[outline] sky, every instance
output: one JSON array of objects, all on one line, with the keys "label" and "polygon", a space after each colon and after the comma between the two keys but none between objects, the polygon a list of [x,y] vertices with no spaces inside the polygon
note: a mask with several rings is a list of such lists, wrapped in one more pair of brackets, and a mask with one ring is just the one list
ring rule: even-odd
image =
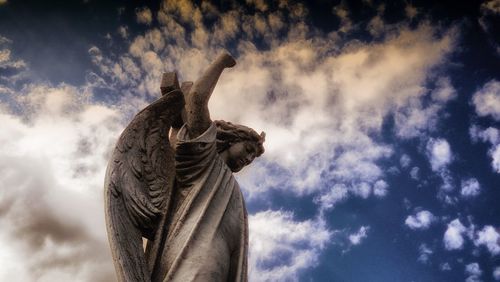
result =
[{"label": "sky", "polygon": [[160,96],[161,73],[175,70],[181,81],[195,81],[206,66],[224,49],[236,57],[237,65],[223,73],[208,105],[212,118],[240,123],[266,133],[265,154],[237,175],[249,211],[249,281],[500,281],[500,15],[500,0],[472,1],[289,1],[285,0],[207,1],[30,1],[0,0],[0,266],[0,281],[116,281],[105,230],[103,206],[103,185],[105,168],[118,136],[137,112]]}]

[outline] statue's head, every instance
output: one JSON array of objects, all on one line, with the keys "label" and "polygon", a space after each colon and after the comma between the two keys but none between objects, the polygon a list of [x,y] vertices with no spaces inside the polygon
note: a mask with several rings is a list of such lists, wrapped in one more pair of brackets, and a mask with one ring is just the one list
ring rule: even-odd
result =
[{"label": "statue's head", "polygon": [[228,166],[233,172],[237,172],[250,163],[257,157],[258,157],[264,153],[263,143],[265,140],[265,134],[263,131],[260,135],[252,129],[243,125],[235,124],[221,120],[215,121],[217,128],[217,150]]}]

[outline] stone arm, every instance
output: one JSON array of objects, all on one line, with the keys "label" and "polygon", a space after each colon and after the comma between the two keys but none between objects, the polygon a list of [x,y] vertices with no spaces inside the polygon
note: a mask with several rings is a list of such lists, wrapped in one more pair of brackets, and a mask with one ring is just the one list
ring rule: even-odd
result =
[{"label": "stone arm", "polygon": [[202,75],[194,84],[185,98],[185,113],[187,128],[190,138],[195,138],[199,136],[208,129],[212,122],[208,108],[208,102],[218,80],[222,72],[225,68],[233,67],[236,63],[233,57],[227,53],[223,53],[217,57],[217,59],[206,69]]}]

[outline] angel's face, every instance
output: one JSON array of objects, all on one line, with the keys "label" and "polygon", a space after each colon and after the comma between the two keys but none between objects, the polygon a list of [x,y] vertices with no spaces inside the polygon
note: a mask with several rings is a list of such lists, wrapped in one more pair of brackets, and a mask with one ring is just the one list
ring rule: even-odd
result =
[{"label": "angel's face", "polygon": [[244,167],[252,162],[255,158],[257,154],[257,146],[254,142],[248,141],[239,141],[241,142],[234,143],[225,151],[223,152],[222,156],[228,166],[232,172],[238,172]]}]

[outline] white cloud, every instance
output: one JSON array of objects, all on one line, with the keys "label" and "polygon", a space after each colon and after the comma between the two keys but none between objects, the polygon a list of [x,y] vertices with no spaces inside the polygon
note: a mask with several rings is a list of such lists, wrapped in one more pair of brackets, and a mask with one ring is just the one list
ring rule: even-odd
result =
[{"label": "white cloud", "polygon": [[445,262],[446,263],[442,263],[440,266],[440,270],[443,271],[450,271],[451,269],[451,267],[449,263]]},{"label": "white cloud", "polygon": [[406,168],[410,165],[411,161],[411,159],[407,154],[403,154],[400,159],[400,163],[401,167]]},{"label": "white cloud", "polygon": [[490,149],[489,153],[492,159],[492,164],[491,164],[495,172],[500,173],[500,144],[497,144],[496,146]]},{"label": "white cloud", "polygon": [[495,269],[494,267],[493,274],[493,278],[497,281],[499,281],[500,279],[500,267],[496,267]]},{"label": "white cloud", "polygon": [[419,167],[413,167],[410,172],[410,175],[412,179],[417,180],[419,179],[419,169],[420,171]]},{"label": "white cloud", "polygon": [[444,235],[443,239],[444,245],[447,250],[454,250],[461,249],[463,248],[464,240],[463,236],[466,231],[466,230],[465,226],[461,223],[459,219],[455,219],[448,224],[448,227]]},{"label": "white cloud", "polygon": [[450,196],[446,194],[454,189],[453,178],[449,170],[448,169],[448,165],[453,161],[453,155],[449,143],[445,139],[439,138],[432,138],[427,142],[426,149],[426,154],[428,158],[431,165],[432,170],[438,174],[442,180],[441,190],[438,196],[439,199],[444,200],[445,203],[452,204],[455,202]]},{"label": "white cloud", "polygon": [[345,185],[341,184],[335,184],[330,190],[330,191],[325,194],[320,196],[316,201],[320,204],[323,209],[329,209],[334,208],[335,205],[345,200],[348,196],[348,189]]},{"label": "white cloud", "polygon": [[425,244],[421,244],[419,247],[419,256],[417,260],[418,261],[424,264],[428,263],[431,255],[432,255],[434,251],[429,247]]},{"label": "white cloud", "polygon": [[[11,266],[0,270],[0,280],[11,281],[25,278],[25,281],[59,281],[63,280],[82,281],[101,281],[114,279],[114,272],[107,242],[103,213],[102,183],[110,149],[117,138],[122,126],[120,113],[116,109],[89,102],[86,98],[86,88],[77,88],[63,84],[55,87],[48,85],[34,85],[23,88],[22,94],[15,98],[25,111],[20,115],[11,114],[0,109],[0,121],[2,128],[0,135],[0,173],[4,187],[0,192],[0,239],[5,248],[6,256],[0,256],[0,263]],[[15,265],[23,265],[21,269]]]},{"label": "white cloud", "polygon": [[[419,96],[412,97],[408,100],[406,105],[402,107],[397,111],[395,116],[396,134],[400,137],[404,139],[419,137],[435,130],[440,114],[448,101],[456,97],[456,92],[452,86],[448,77],[440,77],[437,81],[434,89],[430,93],[431,102],[426,107]],[[418,92],[422,95],[426,93],[426,88],[416,88],[412,90]]]},{"label": "white cloud", "polygon": [[361,183],[351,186],[351,191],[352,191],[354,195],[358,196],[364,199],[366,199],[370,196],[372,191],[372,187],[367,183],[365,182],[361,182]]},{"label": "white cloud", "polygon": [[435,139],[431,138],[427,144],[427,154],[433,171],[439,171],[446,168],[448,164],[452,162],[452,155],[450,147],[448,142],[444,139],[438,138],[440,139]]},{"label": "white cloud", "polygon": [[468,276],[466,280],[466,282],[477,282],[481,281],[480,278],[482,271],[478,263],[471,263],[465,266],[465,272]]},{"label": "white cloud", "polygon": [[498,129],[493,127],[489,127],[483,130],[480,127],[476,125],[472,125],[469,130],[469,133],[473,141],[476,142],[480,141],[487,142],[494,144],[500,143],[500,133]]},{"label": "white cloud", "polygon": [[496,80],[491,80],[482,87],[481,89],[474,93],[472,100],[476,110],[476,113],[480,116],[491,116],[495,121],[500,121],[500,82]]},{"label": "white cloud", "polygon": [[326,228],[321,220],[314,220],[298,221],[294,220],[292,212],[278,211],[267,211],[258,213],[249,217],[250,234],[249,245],[249,281],[298,281],[298,274],[303,270],[315,266],[318,262],[318,257],[321,251],[330,240],[331,232]]},{"label": "white cloud", "polygon": [[388,185],[384,180],[380,180],[376,182],[375,183],[373,187],[373,192],[375,196],[380,197],[384,197],[387,195],[388,191]]},{"label": "white cloud", "polygon": [[478,231],[474,240],[474,244],[475,246],[479,246],[483,245],[487,248],[491,255],[496,255],[500,254],[500,244],[499,246],[500,235],[497,230],[493,227],[488,225],[489,226],[484,226],[482,230]]},{"label": "white cloud", "polygon": [[153,17],[152,14],[151,10],[147,7],[144,7],[136,10],[136,15],[137,21],[138,23],[142,23],[147,25],[151,25]]},{"label": "white cloud", "polygon": [[476,142],[480,140],[484,142],[488,142],[491,146],[488,151],[488,155],[492,158],[491,166],[495,172],[500,173],[500,134],[498,129],[493,127],[489,127],[483,130],[478,125],[472,125],[469,130],[469,133],[471,137],[472,141]]},{"label": "white cloud", "polygon": [[464,197],[474,197],[480,194],[481,190],[481,188],[479,183],[476,178],[471,178],[461,182],[461,195]]},{"label": "white cloud", "polygon": [[367,238],[370,227],[368,226],[361,226],[359,230],[358,231],[354,233],[349,235],[348,238],[351,244],[354,245],[358,245],[362,243],[363,240]]},{"label": "white cloud", "polygon": [[423,210],[418,212],[414,215],[411,215],[406,218],[405,223],[410,229],[417,230],[424,230],[429,228],[430,226],[436,219],[435,216],[429,211]]}]

